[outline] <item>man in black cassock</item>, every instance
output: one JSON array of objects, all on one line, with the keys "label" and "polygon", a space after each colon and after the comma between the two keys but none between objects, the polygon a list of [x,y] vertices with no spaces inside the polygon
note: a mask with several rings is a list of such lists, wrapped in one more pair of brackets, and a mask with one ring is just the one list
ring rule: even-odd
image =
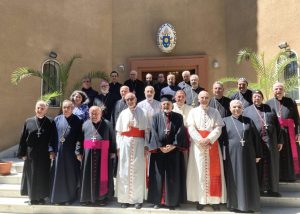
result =
[{"label": "man in black cassock", "polygon": [[122,98],[116,102],[114,107],[112,111],[111,118],[111,122],[113,127],[117,126],[116,125],[116,123],[120,113],[125,109],[128,107],[125,100],[125,96],[128,92],[129,94],[129,87],[127,86],[123,86],[120,88],[120,92],[119,92]]},{"label": "man in black cassock", "polygon": [[48,108],[48,104],[43,101],[39,101],[36,103],[35,110],[36,114],[35,117],[28,118],[25,122],[23,130],[20,141],[18,152],[17,154],[18,158],[22,158],[24,160],[24,165],[22,178],[21,185],[21,195],[28,195],[30,200],[29,204],[45,204],[45,198],[49,196],[50,190],[50,159],[53,159],[55,155],[53,151],[49,151],[49,145],[54,149],[57,136],[54,122],[45,116]]},{"label": "man in black cassock", "polygon": [[238,81],[238,92],[237,92],[233,94],[229,97],[232,100],[240,100],[242,102],[243,106],[244,109],[249,106],[253,104],[252,101],[252,91],[248,89],[247,90],[248,84],[248,83],[246,79],[244,78],[240,78]]},{"label": "man in black cassock", "polygon": [[223,119],[225,125],[223,128],[221,137],[219,139],[220,144],[223,146],[223,159],[225,159],[224,169],[226,177],[227,197],[227,208],[232,211],[243,212],[250,212],[259,211],[260,207],[260,194],[256,165],[260,160],[262,156],[261,142],[259,138],[259,134],[253,122],[250,118],[242,116],[242,102],[238,100],[234,100],[230,102],[230,108],[232,115]]},{"label": "man in black cassock", "polygon": [[82,124],[81,120],[75,115],[72,112],[74,108],[74,104],[69,100],[65,100],[62,104],[62,110],[63,114],[56,117],[54,121],[55,121],[58,137],[55,148],[56,157],[54,161],[52,173],[53,179],[52,178],[51,199],[51,203],[58,204],[62,205],[71,203],[77,199],[79,189],[80,181],[80,163],[77,159],[75,154],[76,144],[80,139]]},{"label": "man in black cassock", "polygon": [[227,97],[223,96],[224,94],[224,87],[222,82],[216,81],[213,85],[213,95],[214,95],[211,99],[209,103],[209,106],[214,108],[218,110],[222,118],[226,117],[231,115],[230,108],[229,110],[229,105],[231,100]]},{"label": "man in black cassock", "polygon": [[115,100],[117,100],[121,99],[120,90],[120,89],[122,85],[118,81],[119,75],[117,71],[113,71],[110,73],[111,81],[109,84],[109,91],[115,98]]},{"label": "man in black cassock", "polygon": [[253,102],[254,104],[248,107],[244,111],[243,115],[252,119],[257,129],[260,134],[260,140],[262,148],[262,159],[257,165],[258,174],[258,178],[260,186],[260,194],[263,196],[280,197],[279,188],[279,152],[282,148],[281,136],[280,127],[278,119],[276,115],[267,104],[262,103],[263,99],[263,95],[261,91],[257,90],[258,91],[253,91]]},{"label": "man in black cassock", "polygon": [[194,74],[192,75],[191,75],[189,79],[190,79],[190,85],[186,84],[186,85],[183,89],[186,95],[186,104],[191,106],[194,108],[199,106],[198,95],[200,92],[204,90],[199,84],[199,79],[198,75]]},{"label": "man in black cassock", "polygon": [[112,111],[114,106],[117,101],[115,96],[109,91],[109,83],[105,80],[101,80],[100,83],[100,93],[94,98],[94,102],[93,105],[101,107],[103,112],[102,115],[105,119],[110,121],[111,119]]},{"label": "man in black cassock", "polygon": [[180,114],[171,111],[172,109],[172,95],[164,95],[161,99],[162,112],[158,113],[154,115],[151,130],[151,137],[148,145],[150,153],[149,179],[148,194],[148,202],[152,203],[156,209],[162,205],[166,205],[172,210],[186,199],[186,188],[185,181],[186,177],[185,173],[184,162],[182,151],[187,148],[187,144],[184,127],[183,118]]},{"label": "man in black cassock", "polygon": [[82,136],[83,138],[81,142],[77,144],[76,151],[77,159],[82,161],[82,181],[81,186],[80,201],[82,205],[96,204],[100,206],[105,206],[107,202],[113,195],[114,191],[113,178],[112,157],[115,156],[116,148],[115,133],[110,122],[102,118],[102,111],[100,107],[96,106],[92,106],[89,111],[90,119],[85,122],[82,127]]},{"label": "man in black cassock", "polygon": [[160,101],[160,96],[162,88],[166,87],[167,85],[166,81],[165,83],[165,78],[163,73],[159,73],[157,77],[157,83],[153,86],[155,90],[155,94],[154,99],[158,101]]},{"label": "man in black cassock", "polygon": [[130,92],[134,93],[137,99],[137,102],[139,102],[145,99],[144,92],[145,86],[143,82],[141,80],[137,79],[137,71],[133,70],[131,70],[129,75],[129,79],[124,82],[124,85],[128,86],[130,91]]},{"label": "man in black cassock", "polygon": [[295,181],[300,174],[299,151],[299,146],[298,142],[300,141],[300,128],[299,115],[296,103],[291,98],[284,96],[284,85],[278,82],[273,85],[273,89],[274,97],[266,102],[276,114],[279,120],[281,126],[282,132],[283,147],[280,153],[280,157],[279,161],[280,165],[279,172],[280,173],[279,177],[280,181],[284,181],[291,182]]},{"label": "man in black cassock", "polygon": [[98,92],[94,90],[91,86],[91,78],[89,77],[84,77],[82,80],[82,88],[81,90],[86,93],[89,99],[89,101],[88,106],[91,107],[93,105],[94,99],[98,94]]}]

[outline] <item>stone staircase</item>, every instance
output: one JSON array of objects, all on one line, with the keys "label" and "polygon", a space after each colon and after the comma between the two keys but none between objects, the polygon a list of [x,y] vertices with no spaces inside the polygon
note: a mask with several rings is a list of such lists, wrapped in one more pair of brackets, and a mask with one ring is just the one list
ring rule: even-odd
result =
[{"label": "stone staircase", "polygon": [[[152,208],[151,204],[144,204],[142,210],[137,210],[133,208],[122,209],[115,200],[110,202],[107,207],[83,207],[76,203],[69,206],[60,206],[48,204],[49,205],[33,205],[31,206],[26,203],[29,200],[28,197],[20,196],[20,185],[23,167],[23,161],[16,159],[10,159],[6,159],[14,162],[13,163],[11,174],[6,176],[0,176],[0,213],[35,213],[39,214],[50,213],[70,214],[85,213],[102,213],[109,214],[132,213],[147,214],[170,213],[176,214],[179,213],[186,213],[191,214],[200,212],[195,210],[195,206],[191,204],[185,204],[173,211],[169,211],[168,209],[161,209],[157,210]],[[264,197],[261,198],[261,204],[262,206],[261,213],[300,213],[300,181],[293,183],[281,183],[280,186],[282,197],[278,198]],[[206,207],[199,213],[213,212],[210,207]],[[219,213],[231,213],[224,206]]]}]

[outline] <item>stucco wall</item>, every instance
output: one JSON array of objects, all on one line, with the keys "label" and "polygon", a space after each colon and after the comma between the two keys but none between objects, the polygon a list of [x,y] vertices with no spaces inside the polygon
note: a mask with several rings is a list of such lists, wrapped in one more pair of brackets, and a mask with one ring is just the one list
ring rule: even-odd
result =
[{"label": "stucco wall", "polygon": [[[125,64],[126,70],[120,74],[122,80],[128,79],[128,64],[127,59],[130,57],[152,57],[182,55],[194,55],[204,53],[208,55],[209,59],[209,81],[211,82],[224,73],[226,69],[225,36],[224,2],[216,0],[207,1],[203,0],[171,0],[167,1],[155,0],[125,0],[113,0],[113,44],[112,67],[116,69],[119,64]],[[159,26],[165,22],[170,22],[175,28],[177,35],[177,44],[175,50],[170,54],[162,54],[156,45],[156,34]],[[220,63],[221,67],[218,69],[213,69],[210,62],[216,58]]]},{"label": "stucco wall", "polygon": [[[24,1],[14,0],[1,0],[0,5],[1,11],[0,16],[1,24],[0,39],[1,43],[0,58],[0,79],[2,100],[0,114],[0,150],[17,143],[20,135],[24,120],[33,114],[34,104],[40,93],[40,80],[35,78],[23,80],[17,87],[10,84],[10,74],[18,67],[27,66],[34,69],[41,69],[41,63],[47,58],[50,51],[53,50],[57,51],[59,61],[64,61],[70,58],[73,54],[78,53],[82,54],[82,59],[77,60],[74,65],[70,79],[73,82],[87,72],[95,70],[111,71],[112,33],[112,5],[111,0],[53,0],[49,1],[31,0]],[[53,115],[57,110],[52,110]]]}]

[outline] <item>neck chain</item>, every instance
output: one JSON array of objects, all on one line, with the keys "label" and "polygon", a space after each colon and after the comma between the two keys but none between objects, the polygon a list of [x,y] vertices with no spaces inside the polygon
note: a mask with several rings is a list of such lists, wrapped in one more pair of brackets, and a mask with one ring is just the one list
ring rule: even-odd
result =
[{"label": "neck chain", "polygon": [[[281,116],[281,113],[283,105],[282,105],[280,101],[275,98],[274,97],[275,110],[278,118],[282,117]],[[277,107],[277,104],[276,99],[278,101],[279,105],[279,107]]]},{"label": "neck chain", "polygon": [[193,108],[194,108],[196,104],[195,103],[195,99],[197,96],[197,92],[195,98],[194,96],[194,91],[192,87],[191,88],[191,92],[192,100],[192,104],[191,104]]},{"label": "neck chain", "polygon": [[92,138],[92,142],[96,142],[94,141],[96,140],[98,135],[99,135],[98,131],[101,124],[101,120],[100,119],[98,127],[96,128],[93,123],[92,121],[92,132],[93,134],[91,140]]},{"label": "neck chain", "polygon": [[[67,125],[68,126],[64,127],[64,129],[62,131],[62,136],[61,134],[60,142],[63,144],[65,141],[65,135],[67,131],[67,130],[71,128],[68,121],[67,122],[67,118],[64,117],[65,121],[64,120],[64,125],[66,121]],[[70,123],[72,119],[71,117],[70,121]]]},{"label": "neck chain", "polygon": [[41,129],[45,121],[45,117],[44,117],[40,119],[44,119],[40,127],[38,124],[38,119],[39,118],[35,117],[35,121],[37,128],[38,132],[37,130],[37,134],[36,132],[38,138],[40,138],[41,134],[42,134]]},{"label": "neck chain", "polygon": [[[102,94],[103,96],[101,97],[101,101],[105,107],[106,105],[106,103],[109,96],[109,93],[105,94],[107,95]],[[103,98],[104,97],[106,98]]]},{"label": "neck chain", "polygon": [[[167,114],[166,116],[164,112],[162,113],[163,115],[163,119],[165,127],[164,131],[165,135],[169,135],[170,131],[171,125],[170,120],[169,122],[168,124],[166,120],[167,120]],[[169,117],[171,116],[169,111],[168,115],[169,113]],[[168,117],[169,121],[170,119],[170,117],[169,119]]]},{"label": "neck chain", "polygon": [[245,143],[244,137],[245,131],[245,127],[244,122],[242,117],[242,121],[243,129],[242,137],[240,134],[234,121],[233,116],[231,116],[232,121],[234,125],[235,129],[237,133],[240,138],[240,142],[243,147]]},{"label": "neck chain", "polygon": [[263,123],[264,128],[267,129],[268,129],[268,125],[266,121],[266,114],[264,110],[264,107],[262,107],[263,109],[263,118],[261,115],[259,112],[259,111],[254,104],[253,107],[256,111],[256,112],[260,119]]}]

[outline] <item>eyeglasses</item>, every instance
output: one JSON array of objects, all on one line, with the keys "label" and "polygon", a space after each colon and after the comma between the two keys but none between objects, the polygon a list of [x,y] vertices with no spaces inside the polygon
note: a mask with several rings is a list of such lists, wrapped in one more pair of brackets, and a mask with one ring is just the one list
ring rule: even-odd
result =
[{"label": "eyeglasses", "polygon": [[124,100],[128,102],[129,101],[134,101],[135,98],[131,97],[133,98],[128,98]]}]

